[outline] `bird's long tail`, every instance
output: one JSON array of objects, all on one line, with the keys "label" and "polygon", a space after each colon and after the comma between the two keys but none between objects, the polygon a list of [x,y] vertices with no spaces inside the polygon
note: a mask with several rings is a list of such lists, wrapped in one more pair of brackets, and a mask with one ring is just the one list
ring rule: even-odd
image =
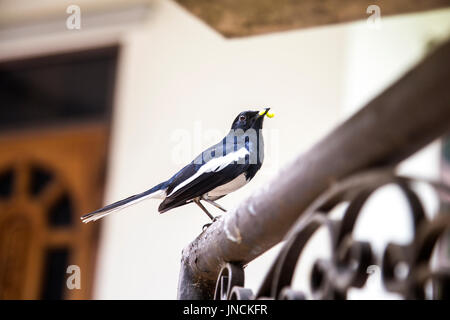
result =
[{"label": "bird's long tail", "polygon": [[166,194],[165,190],[166,188],[165,182],[164,182],[150,189],[143,192],[126,198],[111,204],[92,212],[82,216],[81,218],[82,222],[86,223],[100,219],[107,215],[120,210],[124,208],[135,204],[143,200],[153,198],[164,198]]}]

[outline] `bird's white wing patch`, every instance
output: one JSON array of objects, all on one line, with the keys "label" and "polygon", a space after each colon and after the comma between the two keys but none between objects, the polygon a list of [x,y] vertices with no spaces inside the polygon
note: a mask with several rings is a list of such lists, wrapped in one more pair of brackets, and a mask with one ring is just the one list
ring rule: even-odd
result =
[{"label": "bird's white wing patch", "polygon": [[174,188],[170,194],[166,197],[170,197],[174,193],[183,187],[187,185],[205,173],[212,172],[217,172],[223,169],[228,165],[235,161],[239,161],[239,159],[245,158],[245,156],[249,154],[249,151],[244,147],[236,151],[228,154],[224,156],[212,159],[206,163],[193,175],[189,178],[184,181]]}]

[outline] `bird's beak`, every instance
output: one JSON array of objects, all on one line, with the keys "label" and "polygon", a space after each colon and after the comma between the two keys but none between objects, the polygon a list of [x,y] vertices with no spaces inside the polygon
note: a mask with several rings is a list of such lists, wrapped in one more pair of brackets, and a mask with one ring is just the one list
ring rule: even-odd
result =
[{"label": "bird's beak", "polygon": [[271,113],[267,112],[271,109],[270,108],[266,108],[264,109],[259,112],[259,116],[262,117],[265,115],[270,118],[273,118],[275,116],[274,113]]}]

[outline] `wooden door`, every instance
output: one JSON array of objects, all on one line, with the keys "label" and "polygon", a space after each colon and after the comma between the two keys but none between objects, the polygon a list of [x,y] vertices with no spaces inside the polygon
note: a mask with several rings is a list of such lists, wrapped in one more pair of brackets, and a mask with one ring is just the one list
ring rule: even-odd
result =
[{"label": "wooden door", "polygon": [[0,299],[73,299],[90,298],[94,269],[99,224],[84,225],[79,219],[81,215],[102,205],[107,143],[119,48],[115,46],[36,57],[28,59],[0,62]]},{"label": "wooden door", "polygon": [[[53,129],[32,131],[0,136],[0,299],[75,299],[86,298],[90,296],[98,234],[98,224],[82,224],[79,219],[81,215],[101,205],[104,178],[107,137],[106,125],[96,124]],[[77,265],[80,271],[81,288],[70,290],[66,285],[67,278],[71,275],[66,272],[68,265]]]}]

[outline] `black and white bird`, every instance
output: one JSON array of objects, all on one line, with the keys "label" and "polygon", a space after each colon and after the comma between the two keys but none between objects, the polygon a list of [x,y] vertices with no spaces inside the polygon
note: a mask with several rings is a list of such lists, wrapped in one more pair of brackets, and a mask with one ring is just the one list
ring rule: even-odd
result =
[{"label": "black and white bird", "polygon": [[106,206],[81,217],[82,221],[86,223],[94,221],[145,199],[155,198],[163,200],[158,209],[161,214],[169,210],[189,203],[194,202],[214,221],[215,219],[203,205],[201,201],[207,202],[225,212],[227,211],[215,201],[247,184],[255,175],[262,165],[264,156],[264,144],[261,131],[265,116],[273,117],[273,113],[268,113],[270,107],[260,111],[243,111],[235,119],[229,132],[220,142],[204,151],[192,161],[169,179],[144,192],[129,197]]}]

